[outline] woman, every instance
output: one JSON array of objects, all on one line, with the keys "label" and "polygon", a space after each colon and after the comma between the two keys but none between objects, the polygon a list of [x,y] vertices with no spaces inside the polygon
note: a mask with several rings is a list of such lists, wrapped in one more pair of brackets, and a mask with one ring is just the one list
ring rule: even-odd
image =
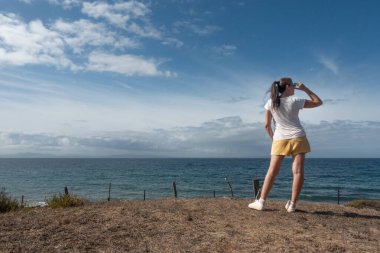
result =
[{"label": "woman", "polygon": [[[304,130],[298,117],[299,110],[305,108],[313,108],[322,105],[322,100],[302,83],[294,84],[291,78],[281,78],[280,81],[273,82],[270,92],[271,96],[265,106],[265,128],[272,140],[271,157],[270,165],[268,169],[262,189],[260,199],[253,202],[248,205],[251,208],[258,210],[265,210],[265,202],[281,166],[283,160],[285,156],[292,156],[293,160],[292,166],[293,178],[292,193],[291,200],[288,201],[284,208],[289,212],[295,212],[296,205],[304,180],[304,166],[305,154],[310,152],[310,147]],[[294,97],[294,88],[304,91],[309,96],[311,100]],[[275,131],[273,132],[271,125],[272,118],[274,119]]]}]

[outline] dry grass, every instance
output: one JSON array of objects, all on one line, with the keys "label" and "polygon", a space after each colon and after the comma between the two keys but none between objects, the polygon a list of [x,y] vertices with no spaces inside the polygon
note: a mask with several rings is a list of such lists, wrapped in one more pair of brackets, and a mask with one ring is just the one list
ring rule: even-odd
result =
[{"label": "dry grass", "polygon": [[63,208],[79,206],[83,205],[85,201],[80,197],[75,195],[65,194],[61,194],[57,195],[53,195],[48,201],[48,206],[52,208]]},{"label": "dry grass", "polygon": [[16,210],[20,207],[17,201],[18,200],[13,199],[5,190],[3,187],[0,191],[0,213],[8,212],[11,211]]},{"label": "dry grass", "polygon": [[362,209],[363,208],[372,208],[376,210],[380,211],[380,200],[356,200],[348,202],[344,205],[349,206]]},{"label": "dry grass", "polygon": [[63,209],[39,208],[26,209],[0,214],[0,252],[379,252],[380,224],[380,211],[372,209],[358,209],[351,207],[319,203],[300,203],[298,212],[289,214],[285,211],[283,202],[268,202],[268,211],[260,212],[246,208],[250,200],[242,199],[235,200],[225,199],[165,199],[161,200],[111,202],[99,203],[87,203],[83,206]]}]

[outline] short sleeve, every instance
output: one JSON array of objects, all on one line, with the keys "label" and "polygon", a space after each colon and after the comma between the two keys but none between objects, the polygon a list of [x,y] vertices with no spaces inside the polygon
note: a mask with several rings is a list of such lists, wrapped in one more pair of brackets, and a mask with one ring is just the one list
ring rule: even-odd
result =
[{"label": "short sleeve", "polygon": [[264,108],[269,111],[271,108],[271,99],[269,99],[265,105]]},{"label": "short sleeve", "polygon": [[304,108],[305,103],[306,99],[300,98],[294,98],[294,103],[297,109],[298,108],[299,110]]}]

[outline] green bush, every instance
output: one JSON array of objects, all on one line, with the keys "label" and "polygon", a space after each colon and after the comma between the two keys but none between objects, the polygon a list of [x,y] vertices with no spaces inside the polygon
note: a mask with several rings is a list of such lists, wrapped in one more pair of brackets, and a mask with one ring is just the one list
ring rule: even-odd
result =
[{"label": "green bush", "polygon": [[57,195],[53,195],[48,201],[48,206],[52,208],[57,208],[62,207],[64,208],[68,207],[72,207],[79,206],[84,204],[84,200],[81,198],[77,196],[68,194],[61,194]]},{"label": "green bush", "polygon": [[19,207],[18,201],[12,198],[11,198],[5,190],[3,187],[0,191],[0,213],[2,213],[18,209]]},{"label": "green bush", "polygon": [[345,205],[348,206],[356,208],[371,208],[376,210],[380,210],[380,200],[354,200],[346,203]]}]

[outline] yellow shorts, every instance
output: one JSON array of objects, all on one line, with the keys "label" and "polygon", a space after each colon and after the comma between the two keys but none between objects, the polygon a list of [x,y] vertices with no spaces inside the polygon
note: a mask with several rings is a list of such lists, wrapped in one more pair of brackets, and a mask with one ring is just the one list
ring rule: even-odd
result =
[{"label": "yellow shorts", "polygon": [[294,138],[293,139],[277,140],[273,141],[271,151],[271,155],[281,155],[288,156],[292,155],[293,156],[297,154],[303,153],[307,153],[311,151],[309,143],[305,135],[304,137]]}]

